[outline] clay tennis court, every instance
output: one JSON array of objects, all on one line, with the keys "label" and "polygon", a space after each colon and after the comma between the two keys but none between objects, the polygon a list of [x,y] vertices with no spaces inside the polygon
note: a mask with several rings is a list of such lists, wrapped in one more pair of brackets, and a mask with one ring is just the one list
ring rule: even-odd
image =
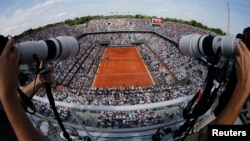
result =
[{"label": "clay tennis court", "polygon": [[109,47],[105,49],[105,50],[102,57],[101,62],[98,69],[91,87],[130,87],[135,86],[133,87],[142,86],[150,86],[155,85],[155,84],[148,70],[140,56],[140,55],[136,47]]}]

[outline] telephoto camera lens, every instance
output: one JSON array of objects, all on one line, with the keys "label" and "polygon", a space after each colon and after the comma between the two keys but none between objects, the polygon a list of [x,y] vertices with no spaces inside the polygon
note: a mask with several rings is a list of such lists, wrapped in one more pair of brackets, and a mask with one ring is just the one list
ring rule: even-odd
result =
[{"label": "telephoto camera lens", "polygon": [[190,34],[191,35],[186,35],[181,37],[178,43],[178,47],[180,51],[183,55],[188,56],[195,58],[198,58],[204,56],[215,56],[217,52],[220,48],[220,53],[219,55],[227,57],[232,57],[236,55],[236,44],[241,40],[232,36],[221,36],[217,35],[217,36],[208,35]]},{"label": "telephoto camera lens", "polygon": [[52,38],[47,40],[33,41],[29,41],[18,43],[14,45],[18,50],[19,60],[20,64],[28,64],[36,61],[34,57],[35,54],[37,56],[39,60],[64,60],[71,57],[75,57],[78,53],[80,49],[79,43],[78,42],[76,38],[68,36],[58,36],[60,37]]}]

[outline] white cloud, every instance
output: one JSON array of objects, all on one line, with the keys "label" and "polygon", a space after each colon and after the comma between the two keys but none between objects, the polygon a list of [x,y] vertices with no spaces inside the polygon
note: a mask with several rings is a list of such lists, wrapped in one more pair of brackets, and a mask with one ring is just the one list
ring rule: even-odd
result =
[{"label": "white cloud", "polygon": [[[222,29],[226,29],[225,27],[227,23],[227,13],[226,4],[225,0],[221,1],[214,0],[212,1],[201,1],[192,0],[188,1],[184,0],[180,0],[179,2],[168,0],[163,1],[161,0],[146,0],[135,2],[132,0],[86,0],[39,0],[33,1],[25,0],[26,3],[16,4],[10,6],[6,5],[8,12],[4,11],[0,12],[0,34],[7,34],[14,35],[19,34],[26,30],[30,28],[35,28],[49,24],[63,21],[67,19],[91,15],[110,15],[111,11],[116,11],[120,14],[128,14],[128,10],[130,14],[136,14],[138,13],[153,16],[165,17],[181,19],[186,20],[195,20],[201,22],[210,27],[221,27]],[[232,12],[231,16],[232,22],[232,28],[238,29],[239,32],[243,25],[239,25],[242,21],[245,26],[248,22],[248,18],[246,13],[248,13],[247,5],[243,7],[241,3],[238,3],[238,5],[232,4],[231,6]],[[239,15],[241,16],[234,16]]]},{"label": "white cloud", "polygon": [[194,16],[194,14],[190,12],[185,13],[186,16],[193,18]]},{"label": "white cloud", "polygon": [[48,9],[52,7],[57,5],[57,4],[69,1],[71,0],[48,0],[43,3],[39,3],[29,9],[31,13],[32,12],[35,11]]},{"label": "white cloud", "polygon": [[3,33],[7,33],[11,31],[12,30],[14,30],[18,28],[20,26],[10,26],[6,28],[3,32]]},{"label": "white cloud", "polygon": [[48,21],[49,20],[61,17],[67,14],[65,13],[67,12],[63,12],[55,15],[47,16]]},{"label": "white cloud", "polygon": [[165,8],[159,8],[155,10],[158,12],[163,12],[164,13],[169,11]]},{"label": "white cloud", "polygon": [[20,30],[18,29],[24,29],[22,28],[30,29],[28,28],[35,25],[32,23],[22,23],[24,24],[9,26],[7,27],[3,30],[3,34],[6,35],[13,35],[17,34]]},{"label": "white cloud", "polygon": [[30,8],[29,10],[32,11],[40,10],[41,9],[50,7],[54,5],[56,1],[54,0],[48,0],[44,3],[39,3],[36,5]]},{"label": "white cloud", "polygon": [[[0,34],[6,35],[10,34],[11,35],[17,35],[30,28],[36,28],[50,23],[47,22],[55,22],[52,20],[54,20],[67,14],[65,13],[67,12],[58,12],[57,7],[60,3],[64,3],[70,0],[46,0],[46,1],[42,3],[38,3],[30,7],[23,8],[19,8],[11,13],[7,18],[7,16],[3,16],[1,15],[5,15],[1,13],[0,20],[1,25],[0,28]],[[53,14],[55,15],[50,15]],[[51,16],[46,16],[49,15]]]}]

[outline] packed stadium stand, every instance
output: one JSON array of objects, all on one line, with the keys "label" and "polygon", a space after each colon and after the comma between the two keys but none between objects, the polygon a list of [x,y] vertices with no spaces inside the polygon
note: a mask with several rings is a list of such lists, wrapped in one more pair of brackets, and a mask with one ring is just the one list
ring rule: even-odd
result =
[{"label": "packed stadium stand", "polygon": [[[180,24],[172,22],[166,22],[159,26],[153,26],[151,20],[139,19],[102,19],[90,21],[87,25],[78,25],[72,26],[62,25],[55,27],[24,37],[19,41],[36,40],[42,40],[63,35],[76,37],[80,45],[80,51],[77,57],[58,62],[46,62],[50,65],[54,67],[53,95],[56,103],[58,112],[65,126],[71,137],[75,140],[79,140],[88,135],[92,140],[101,141],[116,140],[123,141],[137,141],[141,140],[148,141],[152,140],[152,135],[160,128],[176,129],[183,121],[182,110],[195,93],[201,90],[208,71],[207,65],[201,60],[183,56],[179,51],[176,45],[181,36],[192,33],[207,34],[215,34],[210,32],[187,25]],[[110,46],[115,47],[137,46],[140,54],[155,82],[155,85],[149,86],[109,88],[100,88],[92,87],[92,83],[105,48]],[[36,126],[42,133],[53,141],[57,141],[64,140],[59,126],[51,109],[47,98],[45,89],[41,89],[33,98],[37,111],[35,115],[30,116]]]}]

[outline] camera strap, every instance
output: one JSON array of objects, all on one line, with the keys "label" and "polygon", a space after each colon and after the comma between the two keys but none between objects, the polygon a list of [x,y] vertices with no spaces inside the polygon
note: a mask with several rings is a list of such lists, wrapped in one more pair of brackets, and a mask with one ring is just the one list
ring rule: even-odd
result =
[{"label": "camera strap", "polygon": [[[55,103],[51,89],[51,85],[50,83],[46,83],[44,84],[46,91],[47,95],[51,108],[52,109],[58,123],[60,127],[63,132],[64,137],[69,141],[73,141],[72,140],[66,130],[58,113],[57,108],[56,109]],[[48,72],[47,68],[43,67],[44,68],[40,68],[40,64],[41,62],[36,54],[33,54],[33,57],[36,62],[36,74],[44,74],[48,73]]]},{"label": "camera strap", "polygon": [[[201,91],[197,92],[195,96],[193,98],[188,104],[186,108],[184,109],[183,114],[183,118],[186,119],[186,120],[183,125],[180,126],[178,130],[174,133],[174,137],[180,137],[185,131],[185,134],[183,138],[181,139],[185,140],[185,139],[190,133],[190,132],[193,128],[198,118],[206,112],[211,106],[217,95],[217,94],[219,87],[218,83],[209,79],[207,80],[211,80],[209,82],[206,86],[207,86],[203,94]],[[208,93],[207,92],[208,90],[212,90]],[[195,101],[197,101],[196,103],[195,105]]]},{"label": "camera strap", "polygon": [[64,137],[69,141],[70,141],[72,140],[66,130],[58,113],[57,108],[56,108],[54,99],[52,93],[51,88],[49,83],[47,83],[46,82],[45,87],[47,94],[48,99],[50,103],[50,105],[53,111],[57,121],[59,125],[63,132]]},{"label": "camera strap", "polygon": [[24,93],[18,86],[17,89],[17,90],[19,94],[19,96],[21,99],[21,103],[25,111],[31,114],[35,114],[36,110],[36,107],[35,106],[29,97],[26,95]]},{"label": "camera strap", "polygon": [[[220,65],[220,67],[216,66],[216,65],[220,59],[221,59],[219,54],[221,50],[218,50],[214,59],[211,66],[209,66],[207,77],[204,84],[205,87],[202,92],[201,90],[197,92],[191,100],[183,111],[183,118],[187,120],[180,126],[178,130],[175,131],[174,136],[175,137],[179,137],[183,135],[184,132],[185,134],[183,140],[190,134],[190,132],[193,128],[196,122],[199,117],[200,116],[207,112],[208,109],[210,108],[217,96],[218,91],[220,87],[224,80],[225,76],[226,65]],[[224,59],[226,58],[223,58],[224,63],[228,63]]]}]

